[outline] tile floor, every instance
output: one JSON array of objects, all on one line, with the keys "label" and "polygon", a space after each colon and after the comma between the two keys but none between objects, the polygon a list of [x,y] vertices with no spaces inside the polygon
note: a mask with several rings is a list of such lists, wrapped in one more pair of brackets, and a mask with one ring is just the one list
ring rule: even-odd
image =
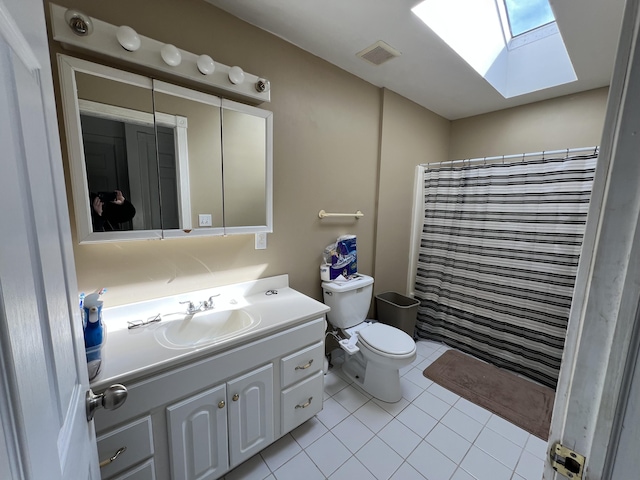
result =
[{"label": "tile floor", "polygon": [[333,365],[325,377],[324,409],[311,419],[226,475],[224,480],[343,480],[541,480],[546,443],[505,420],[443,388],[424,377],[421,372],[448,348],[440,344],[422,340],[417,343],[418,356],[414,362],[401,370],[403,397],[398,403],[390,404],[375,399],[358,388],[342,375],[340,358],[334,358]]}]

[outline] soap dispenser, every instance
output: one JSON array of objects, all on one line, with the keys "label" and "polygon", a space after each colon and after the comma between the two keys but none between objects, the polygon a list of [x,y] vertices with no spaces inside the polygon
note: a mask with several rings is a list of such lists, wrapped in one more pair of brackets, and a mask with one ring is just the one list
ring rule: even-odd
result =
[{"label": "soap dispenser", "polygon": [[102,319],[102,311],[103,301],[100,301],[100,293],[94,293],[84,297],[83,308],[83,315],[84,337],[87,362],[88,367],[89,381],[93,380],[99,374],[102,364],[102,355],[101,351],[106,339],[106,331]]}]

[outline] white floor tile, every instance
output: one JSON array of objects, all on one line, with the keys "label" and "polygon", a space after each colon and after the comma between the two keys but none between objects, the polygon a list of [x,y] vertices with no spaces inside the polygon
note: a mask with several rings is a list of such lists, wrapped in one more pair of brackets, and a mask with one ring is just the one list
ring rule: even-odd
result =
[{"label": "white floor tile", "polygon": [[413,405],[418,407],[430,415],[438,420],[442,418],[447,413],[451,407],[451,405],[433,395],[429,391],[425,391],[413,401]]},{"label": "white floor tile", "polygon": [[289,433],[287,434],[264,450],[260,454],[272,472],[276,470],[302,450],[298,444]]},{"label": "white floor tile", "polygon": [[333,434],[353,453],[357,452],[364,445],[374,436],[374,433],[368,428],[355,416],[351,415],[331,430]]},{"label": "white floor tile", "polygon": [[522,452],[522,448],[503,437],[486,426],[473,444],[512,470],[515,468]]},{"label": "white floor tile", "polygon": [[348,416],[349,412],[336,401],[331,398],[323,402],[323,409],[315,416],[329,429],[334,427]]},{"label": "white floor tile", "polygon": [[351,452],[330,432],[328,432],[315,442],[305,449],[305,451],[324,475],[327,477],[337,470],[351,456]]},{"label": "white floor tile", "polygon": [[429,433],[438,422],[438,421],[414,405],[410,405],[402,411],[396,418],[412,430],[419,436],[423,438]]},{"label": "white floor tile", "polygon": [[427,391],[439,398],[445,402],[450,405],[454,405],[460,398],[460,396],[441,386],[436,383],[434,383],[426,389]]},{"label": "white floor tile", "polygon": [[472,446],[460,465],[464,470],[478,480],[509,480],[512,474],[511,470],[495,459],[475,446]]},{"label": "white floor tile", "polygon": [[421,340],[416,343],[416,349],[418,354],[424,357],[430,357],[433,353],[437,352],[440,347],[440,345],[434,342],[427,341]]},{"label": "white floor tile", "polygon": [[422,440],[419,436],[398,420],[394,419],[385,426],[377,435],[380,438],[391,447],[402,457],[406,459],[408,456]]},{"label": "white floor tile", "polygon": [[329,480],[376,480],[373,474],[363,466],[361,462],[355,457],[352,457],[333,474],[329,478]]},{"label": "white floor tile", "polygon": [[422,388],[425,389],[432,385],[434,382],[423,375],[423,370],[417,368],[413,368],[402,377],[407,380],[408,380]]},{"label": "white floor tile", "polygon": [[494,414],[489,420],[486,425],[488,427],[519,446],[524,447],[528,439],[530,434],[521,428]]},{"label": "white floor tile", "polygon": [[332,396],[341,390],[349,385],[343,378],[335,373],[335,370],[330,370],[324,377],[324,392]]},{"label": "white floor tile", "polygon": [[390,480],[426,480],[424,476],[419,473],[409,464],[405,462],[400,467],[393,475]]},{"label": "white floor tile", "polygon": [[451,430],[443,424],[439,423],[432,430],[424,439],[458,465],[462,460],[471,446],[471,443],[466,440],[462,437]]},{"label": "white floor tile", "polygon": [[378,480],[388,480],[403,462],[403,458],[398,455],[394,450],[377,437],[375,437],[370,441],[356,454],[356,458],[371,471]]},{"label": "white floor tile", "polygon": [[273,474],[269,475],[270,476],[264,478],[263,480],[276,480],[276,477]]},{"label": "white floor tile", "polygon": [[464,413],[478,422],[484,425],[486,424],[493,414],[489,411],[461,397],[454,405],[454,407]]},{"label": "white floor tile", "polygon": [[377,399],[373,399],[374,402],[390,414],[395,417],[405,408],[409,405],[409,401],[403,397],[398,402],[390,403]]},{"label": "white floor tile", "polygon": [[269,468],[260,455],[255,455],[240,465],[230,472],[225,475],[225,480],[262,480],[271,473]]},{"label": "white floor tile", "polygon": [[421,474],[429,480],[449,480],[456,469],[457,465],[428,443],[423,440],[408,458],[407,461]]},{"label": "white floor tile", "polygon": [[314,416],[310,419],[292,431],[291,434],[293,437],[302,448],[306,448],[312,443],[323,435],[328,431],[327,427]]},{"label": "white floor tile", "polygon": [[468,441],[473,443],[482,429],[483,429],[483,425],[459,410],[451,408],[440,421],[441,423],[445,425]]},{"label": "white floor tile", "polygon": [[542,477],[544,466],[544,460],[537,457],[525,450],[523,452],[515,470],[516,473],[527,480],[540,480]]},{"label": "white floor tile", "polygon": [[299,480],[301,476],[301,472],[304,472],[304,476],[305,480],[324,480],[326,477],[317,467],[304,451],[298,454],[274,472],[274,474],[277,480]]},{"label": "white floor tile", "polygon": [[351,413],[355,412],[359,408],[371,399],[365,395],[351,385],[350,385],[336,393],[332,398],[342,405],[345,409]]},{"label": "white floor tile", "polygon": [[432,358],[434,357],[430,356],[428,357],[427,357],[419,363],[416,367],[417,368],[424,372],[424,370],[434,362],[438,358]]},{"label": "white floor tile", "polygon": [[451,480],[475,480],[475,478],[461,468],[458,468],[454,474],[451,478]]},{"label": "white floor tile", "polygon": [[548,442],[541,439],[533,435],[530,435],[525,445],[525,450],[531,453],[535,456],[544,460],[546,460],[547,456],[547,452]]},{"label": "white floor tile", "polygon": [[408,380],[401,376],[400,381],[402,393],[402,397],[411,402],[421,394],[424,390],[423,388]]},{"label": "white floor tile", "polygon": [[364,425],[375,433],[382,429],[382,428],[394,418],[391,415],[379,406],[372,400],[370,401],[357,410],[354,414]]}]

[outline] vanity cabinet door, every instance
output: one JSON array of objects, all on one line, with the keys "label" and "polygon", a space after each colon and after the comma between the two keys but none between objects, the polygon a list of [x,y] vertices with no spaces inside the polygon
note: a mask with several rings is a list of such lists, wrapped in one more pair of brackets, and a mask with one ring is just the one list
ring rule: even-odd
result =
[{"label": "vanity cabinet door", "polygon": [[229,453],[232,468],[249,458],[270,444],[274,439],[274,407],[273,384],[273,364],[269,364],[256,370],[232,380],[227,383],[229,438]]},{"label": "vanity cabinet door", "polygon": [[213,480],[225,473],[229,467],[228,459],[226,390],[225,385],[221,385],[167,407],[167,420],[172,480]]}]

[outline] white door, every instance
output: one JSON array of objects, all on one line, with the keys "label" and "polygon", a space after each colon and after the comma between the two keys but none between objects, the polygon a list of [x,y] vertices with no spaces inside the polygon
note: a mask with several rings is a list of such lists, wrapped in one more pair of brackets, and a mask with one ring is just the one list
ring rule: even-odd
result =
[{"label": "white door", "polygon": [[[639,0],[627,0],[615,70],[609,94],[609,100],[601,148],[574,295],[561,371],[557,389],[549,442],[549,448],[556,441],[586,457],[585,479],[607,479],[622,480],[639,478],[640,461],[636,436],[631,435],[640,423],[640,410],[629,394],[638,388],[640,371],[634,368],[640,343],[640,48],[639,36],[640,24]],[[544,479],[561,478],[548,462],[544,472]]]},{"label": "white door", "polygon": [[0,449],[0,470],[4,478],[43,480],[98,479],[99,475],[93,423],[86,422],[85,395],[89,387],[78,307],[76,281],[55,111],[42,0],[0,0],[0,193],[0,388],[0,432],[4,433]]}]

